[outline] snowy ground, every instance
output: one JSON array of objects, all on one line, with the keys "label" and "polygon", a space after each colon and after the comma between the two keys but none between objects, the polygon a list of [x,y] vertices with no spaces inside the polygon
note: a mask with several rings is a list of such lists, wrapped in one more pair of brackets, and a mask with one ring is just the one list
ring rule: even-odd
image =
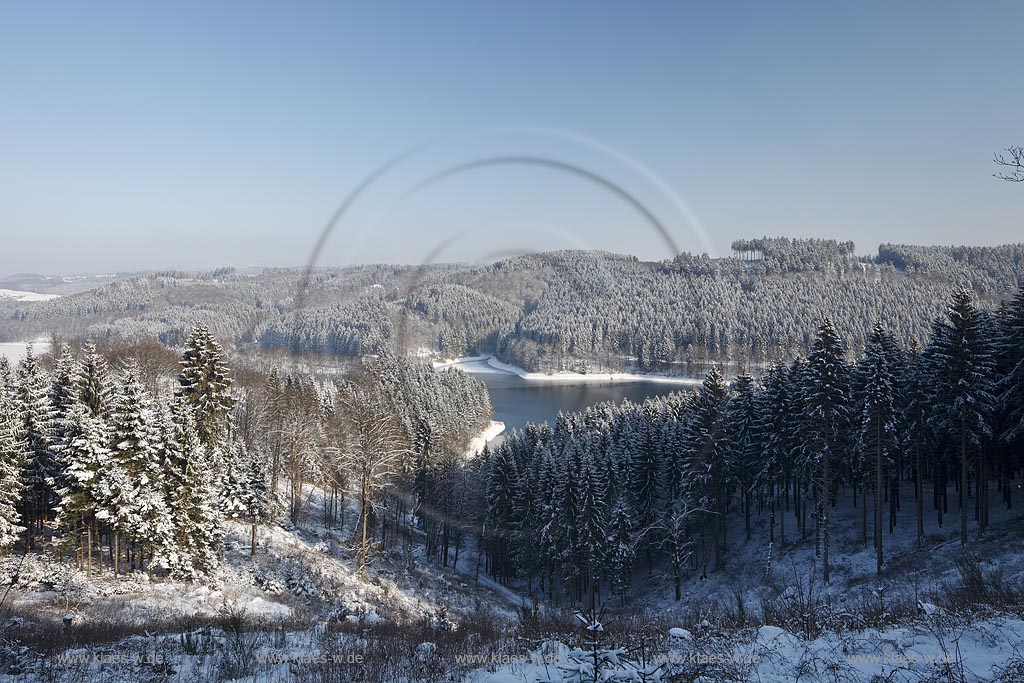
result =
[{"label": "snowy ground", "polygon": [[[852,508],[852,490],[840,491],[841,505],[833,510],[830,586],[820,588],[827,595],[851,605],[870,598],[879,590],[930,590],[957,578],[956,559],[961,555],[956,492],[950,487],[949,509],[940,528],[931,505],[931,487],[925,486],[924,525],[925,541],[922,547],[917,547],[915,530],[916,522],[912,482],[903,482],[901,489],[902,509],[897,513],[895,533],[888,534],[888,504],[885,505],[883,575],[876,577],[876,559],[871,543],[870,518],[868,546],[862,542],[862,508]],[[634,582],[638,592],[634,597],[642,604],[671,612],[682,612],[706,605],[713,596],[729,602],[738,591],[753,605],[768,586],[821,579],[821,561],[815,554],[813,518],[809,514],[806,539],[801,540],[794,513],[785,513],[786,545],[782,547],[777,525],[774,544],[769,543],[767,511],[752,518],[751,541],[746,541],[742,519],[731,519],[723,567],[702,580],[696,568],[689,569],[684,580],[682,602],[674,602],[674,588],[666,578],[651,581],[640,568]],[[1024,513],[1018,508],[1006,510],[992,490],[991,525],[984,535],[979,535],[973,515],[973,502],[969,502],[969,551],[981,558],[982,567],[1000,568],[1008,581],[1024,583]]]},{"label": "snowy ground", "polygon": [[0,299],[12,299],[21,302],[32,302],[45,301],[60,298],[60,295],[39,293],[26,291],[4,289],[0,289]]},{"label": "snowy ground", "polygon": [[748,681],[762,683],[834,681],[983,681],[992,680],[1021,682],[1024,671],[1024,621],[1016,617],[995,616],[970,623],[940,614],[926,615],[904,626],[878,630],[872,629],[841,634],[829,633],[808,641],[771,625],[723,633],[708,627],[694,632],[676,627],[651,639],[665,646],[644,658],[636,648],[613,648],[614,637],[610,635],[608,654],[595,659],[590,652],[553,641],[500,665],[480,668],[464,678],[465,683],[576,683],[581,680],[594,680],[595,660],[600,681]]},{"label": "snowy ground", "polygon": [[523,379],[532,382],[542,382],[573,385],[587,383],[634,382],[644,382],[683,385],[699,385],[704,380],[657,374],[616,373],[590,373],[586,374],[571,372],[543,373],[529,372],[522,368],[499,361],[493,356],[473,356],[435,361],[433,365],[435,369],[456,367],[473,374],[501,373],[517,375]]}]

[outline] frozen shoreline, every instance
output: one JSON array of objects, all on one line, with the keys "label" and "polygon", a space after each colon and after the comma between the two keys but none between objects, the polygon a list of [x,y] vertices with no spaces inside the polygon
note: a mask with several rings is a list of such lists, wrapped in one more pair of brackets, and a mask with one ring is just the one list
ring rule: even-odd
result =
[{"label": "frozen shoreline", "polygon": [[489,442],[505,431],[505,426],[504,422],[492,420],[486,428],[477,435],[471,438],[467,447],[465,455],[469,457],[479,454]]},{"label": "frozen shoreline", "polygon": [[569,372],[547,373],[529,372],[522,368],[499,361],[493,356],[471,356],[452,359],[446,359],[434,362],[433,367],[437,370],[453,367],[457,367],[471,374],[513,374],[527,381],[574,385],[575,384],[598,383],[602,384],[643,382],[692,386],[701,384],[703,380],[699,379],[656,374],[616,373],[595,373],[585,374]]}]

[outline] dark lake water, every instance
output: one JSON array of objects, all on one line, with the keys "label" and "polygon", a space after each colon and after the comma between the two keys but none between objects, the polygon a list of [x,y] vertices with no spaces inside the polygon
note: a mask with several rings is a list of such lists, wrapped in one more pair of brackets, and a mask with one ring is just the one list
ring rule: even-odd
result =
[{"label": "dark lake water", "polygon": [[521,429],[529,422],[535,423],[546,422],[553,423],[559,412],[581,411],[589,406],[606,401],[618,402],[626,398],[634,402],[688,388],[681,384],[621,380],[612,382],[590,382],[577,384],[524,379],[515,374],[494,369],[482,361],[466,361],[456,366],[469,373],[487,385],[495,414],[494,419],[505,423],[507,433],[514,429]]}]

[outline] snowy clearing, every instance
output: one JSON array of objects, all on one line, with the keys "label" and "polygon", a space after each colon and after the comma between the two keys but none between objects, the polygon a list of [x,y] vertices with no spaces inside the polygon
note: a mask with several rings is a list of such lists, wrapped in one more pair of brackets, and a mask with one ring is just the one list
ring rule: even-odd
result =
[{"label": "snowy clearing", "polygon": [[11,299],[22,302],[32,302],[47,301],[60,298],[60,295],[50,294],[45,294],[27,291],[12,290],[6,289],[0,289],[0,299]]}]

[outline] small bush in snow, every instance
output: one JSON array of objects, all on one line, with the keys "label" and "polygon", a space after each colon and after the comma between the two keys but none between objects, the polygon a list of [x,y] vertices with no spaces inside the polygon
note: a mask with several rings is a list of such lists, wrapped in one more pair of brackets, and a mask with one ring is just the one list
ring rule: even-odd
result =
[{"label": "small bush in snow", "polygon": [[298,563],[291,563],[285,568],[284,581],[289,592],[298,597],[315,598],[321,596],[321,591],[304,566]]},{"label": "small bush in snow", "polygon": [[287,587],[284,580],[280,577],[272,573],[264,571],[256,571],[253,576],[253,582],[256,586],[269,593],[279,594],[285,591]]}]

